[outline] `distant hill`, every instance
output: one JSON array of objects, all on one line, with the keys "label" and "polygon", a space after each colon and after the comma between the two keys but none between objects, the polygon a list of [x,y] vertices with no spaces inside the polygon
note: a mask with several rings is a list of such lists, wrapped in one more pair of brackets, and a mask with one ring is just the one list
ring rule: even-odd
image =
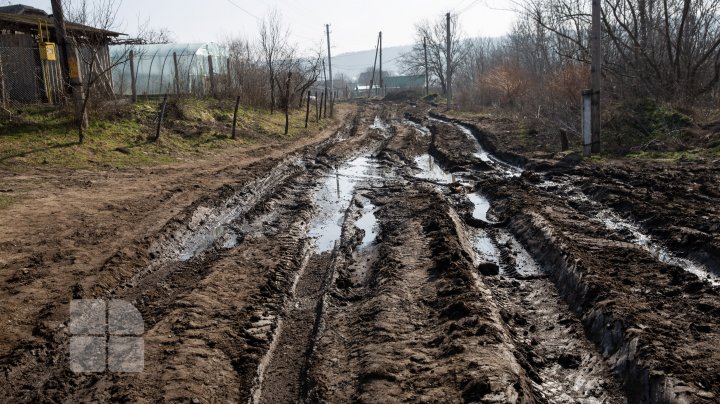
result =
[{"label": "distant hill", "polygon": [[[351,78],[355,78],[368,67],[372,68],[375,56],[375,49],[362,51],[345,53],[333,56],[332,61],[333,74],[336,78],[341,72]],[[412,49],[412,45],[406,46],[399,46],[383,48],[383,70],[389,71],[393,74],[402,74],[401,68],[398,63],[398,59],[401,54],[408,52]]]}]

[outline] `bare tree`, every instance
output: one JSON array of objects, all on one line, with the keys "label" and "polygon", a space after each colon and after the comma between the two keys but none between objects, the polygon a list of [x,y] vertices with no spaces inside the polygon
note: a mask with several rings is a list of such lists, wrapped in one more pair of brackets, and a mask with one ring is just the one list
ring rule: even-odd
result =
[{"label": "bare tree", "polygon": [[[447,93],[446,82],[447,49],[446,45],[447,27],[445,16],[431,22],[427,20],[415,25],[416,35],[415,43],[411,51],[401,56],[400,63],[406,72],[413,74],[419,74],[424,73],[424,59],[423,38],[427,40],[428,60],[428,70],[430,74],[441,86],[443,93]],[[470,49],[469,43],[463,36],[460,29],[457,15],[452,15],[450,27],[451,52],[452,58],[450,69],[451,74],[455,73],[459,66],[466,58]]]},{"label": "bare tree", "polygon": [[[720,7],[720,0],[603,0],[602,7],[604,73],[632,94],[643,94],[669,101],[691,104],[717,87],[720,80],[720,15],[717,11]],[[530,0],[524,5],[525,13],[533,18],[536,23],[555,35],[555,51],[566,57],[585,62],[589,60],[588,41],[590,1],[586,0],[580,2],[568,0]]]},{"label": "bare tree", "polygon": [[280,106],[283,110],[285,114],[285,127],[284,134],[287,135],[289,131],[289,110],[295,99],[302,96],[317,80],[322,70],[321,66],[322,56],[322,52],[317,52],[315,57],[306,59],[300,58],[296,58],[294,52],[290,51],[278,66],[276,78],[276,83],[280,92],[279,95]]},{"label": "bare tree", "polygon": [[[93,31],[75,30],[70,38],[78,52],[83,85],[83,99],[80,111],[81,118],[78,124],[78,130],[79,144],[84,142],[84,130],[88,125],[88,107],[94,93],[99,92],[108,97],[113,97],[112,81],[110,73],[113,67],[125,63],[129,57],[130,50],[129,46],[118,56],[111,60],[107,48],[109,40],[104,34]],[[67,17],[69,21],[94,27],[103,30],[109,30],[114,29],[117,19],[117,14],[121,4],[121,0],[100,0],[89,6],[86,0],[66,2]]]},{"label": "bare tree", "polygon": [[277,9],[273,9],[262,21],[260,25],[260,47],[268,73],[268,80],[270,88],[270,112],[273,113],[276,103],[275,90],[277,67],[278,63],[282,63],[288,50],[288,44],[289,30],[283,27],[281,16]]}]

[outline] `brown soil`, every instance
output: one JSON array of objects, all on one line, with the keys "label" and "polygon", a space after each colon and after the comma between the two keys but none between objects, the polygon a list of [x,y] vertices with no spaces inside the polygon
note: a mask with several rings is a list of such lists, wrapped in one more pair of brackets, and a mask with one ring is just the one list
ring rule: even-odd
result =
[{"label": "brown soil", "polygon": [[[720,395],[717,340],[720,290],[688,269],[686,257],[696,261],[695,272],[713,274],[718,257],[716,163],[587,163],[565,156],[522,155],[491,137],[492,125],[465,131],[453,123],[429,118],[426,108],[387,102],[347,104],[339,115],[337,127],[305,139],[241,151],[228,151],[207,160],[159,168],[100,172],[7,172],[0,189],[9,191],[21,201],[0,213],[5,231],[0,237],[0,275],[3,279],[0,343],[0,385],[7,401],[255,402],[584,402],[715,402]],[[90,297],[132,301],[145,321],[145,370],[141,373],[73,374],[67,363],[69,300]],[[489,199],[490,211],[479,213],[481,194]]]}]

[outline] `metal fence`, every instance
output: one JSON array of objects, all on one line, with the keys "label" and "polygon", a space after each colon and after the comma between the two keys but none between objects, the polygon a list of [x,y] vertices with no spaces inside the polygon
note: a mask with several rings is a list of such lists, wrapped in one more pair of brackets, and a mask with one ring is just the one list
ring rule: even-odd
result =
[{"label": "metal fence", "polygon": [[4,106],[23,103],[55,102],[62,95],[62,75],[59,62],[55,61],[40,60],[38,48],[12,47],[0,47],[0,102]]}]

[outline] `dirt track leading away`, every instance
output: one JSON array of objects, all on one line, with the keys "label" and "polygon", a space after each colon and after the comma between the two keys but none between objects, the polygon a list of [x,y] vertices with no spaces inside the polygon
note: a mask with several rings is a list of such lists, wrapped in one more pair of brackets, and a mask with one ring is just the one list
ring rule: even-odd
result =
[{"label": "dirt track leading away", "polygon": [[[717,278],[719,195],[706,181],[716,178],[714,162],[664,170],[672,186],[632,165],[610,166],[602,170],[565,159],[529,159],[503,152],[486,128],[455,122],[417,106],[386,103],[361,103],[350,106],[336,129],[296,145],[271,148],[269,157],[245,162],[161,170],[154,175],[84,173],[71,184],[57,176],[57,195],[44,197],[39,215],[17,208],[15,223],[2,239],[3,306],[12,308],[3,317],[0,385],[12,401],[136,401],[351,402],[658,402],[665,400],[714,403],[720,396],[719,304]],[[67,305],[71,297],[127,299],[139,309],[145,322],[145,369],[143,373],[72,374],[67,364]],[[112,189],[114,181],[123,181],[128,192],[101,203],[93,188]],[[675,206],[693,200],[693,212],[709,219],[698,220],[687,207],[680,212],[665,202],[671,197]],[[29,186],[16,176],[9,187]],[[703,197],[678,190],[696,188]],[[62,232],[44,227],[63,224]],[[142,183],[155,180],[159,190]]]}]

